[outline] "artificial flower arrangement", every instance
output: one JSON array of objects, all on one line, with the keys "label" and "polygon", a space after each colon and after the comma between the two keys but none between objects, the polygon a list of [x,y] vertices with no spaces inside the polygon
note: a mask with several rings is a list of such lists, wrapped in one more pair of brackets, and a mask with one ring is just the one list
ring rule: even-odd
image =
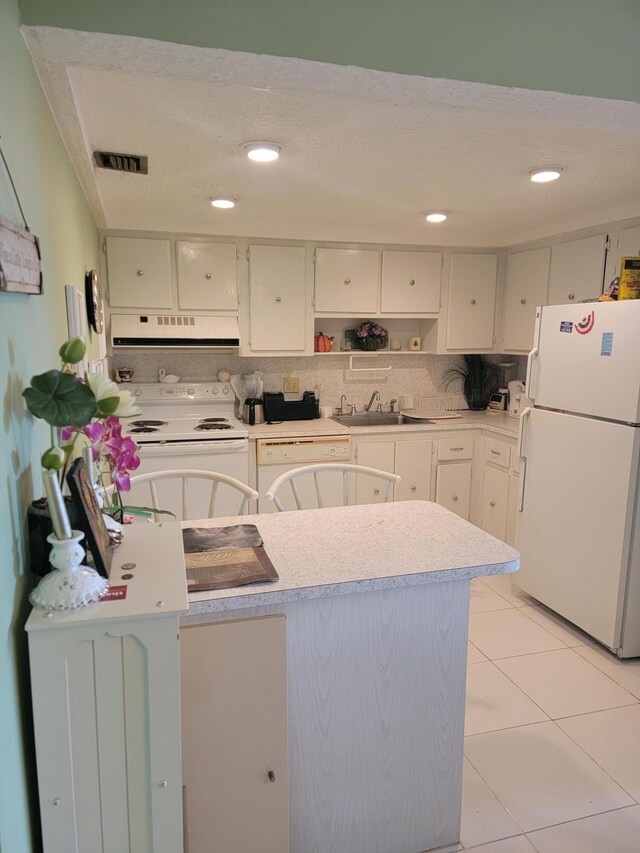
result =
[{"label": "artificial flower arrangement", "polygon": [[123,437],[120,419],[140,414],[129,391],[120,389],[115,383],[96,373],[77,377],[73,366],[83,359],[86,349],[83,338],[72,338],[60,347],[61,369],[54,369],[33,377],[30,386],[23,393],[29,411],[36,417],[45,420],[52,428],[52,446],[40,457],[43,469],[57,471],[62,485],[81,436],[90,447],[99,483],[108,485],[107,478],[114,485],[112,506],[121,507],[120,493],[130,490],[130,472],[136,470],[140,464],[136,443],[128,436]]},{"label": "artificial flower arrangement", "polygon": [[356,337],[360,349],[373,351],[386,347],[388,340],[388,332],[381,326],[373,321],[365,321],[356,329]]}]

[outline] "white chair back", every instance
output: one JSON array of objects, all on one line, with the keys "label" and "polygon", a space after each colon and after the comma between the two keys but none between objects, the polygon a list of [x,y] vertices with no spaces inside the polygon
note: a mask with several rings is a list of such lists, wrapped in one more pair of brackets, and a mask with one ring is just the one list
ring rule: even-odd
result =
[{"label": "white chair back", "polygon": [[[318,464],[302,466],[287,472],[278,477],[271,485],[265,496],[269,500],[274,503],[278,511],[286,511],[281,496],[284,488],[289,485],[297,510],[316,508],[325,508],[326,500],[323,496],[322,482],[324,474],[337,471],[342,473],[342,505],[346,506],[350,504],[353,491],[352,484],[357,475],[363,475],[380,479],[384,484],[383,502],[389,501],[392,495],[393,484],[401,482],[401,476],[392,473],[369,467],[345,463],[322,463]],[[304,498],[300,488],[300,479],[312,476],[315,496],[315,505],[310,505]]]}]

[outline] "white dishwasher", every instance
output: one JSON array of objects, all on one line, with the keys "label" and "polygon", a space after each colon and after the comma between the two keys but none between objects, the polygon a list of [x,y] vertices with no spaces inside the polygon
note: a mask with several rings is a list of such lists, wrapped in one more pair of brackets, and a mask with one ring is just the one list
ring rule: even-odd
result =
[{"label": "white dishwasher", "polygon": [[[277,511],[273,503],[263,497],[277,477],[298,467],[326,462],[351,462],[351,440],[349,435],[335,435],[333,436],[303,436],[291,438],[257,439],[257,486],[259,493],[258,509],[260,513]],[[325,506],[341,506],[343,501],[343,481],[341,472],[333,471],[324,475],[322,495]],[[315,492],[312,476],[301,480],[299,484],[301,496],[305,506],[315,507]],[[296,509],[290,487],[285,486],[281,498],[286,509]]]}]

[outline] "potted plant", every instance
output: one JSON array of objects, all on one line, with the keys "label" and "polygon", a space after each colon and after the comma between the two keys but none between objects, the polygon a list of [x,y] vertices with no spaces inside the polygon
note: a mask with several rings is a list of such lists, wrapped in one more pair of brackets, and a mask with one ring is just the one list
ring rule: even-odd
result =
[{"label": "potted plant", "polygon": [[361,350],[374,351],[386,347],[388,340],[388,334],[386,330],[374,321],[366,321],[361,323],[356,332],[356,339]]},{"label": "potted plant", "polygon": [[499,368],[484,355],[478,354],[463,355],[463,365],[449,369],[444,375],[444,382],[447,389],[462,380],[462,389],[470,410],[485,410],[488,406],[491,394],[497,389],[499,382]]}]

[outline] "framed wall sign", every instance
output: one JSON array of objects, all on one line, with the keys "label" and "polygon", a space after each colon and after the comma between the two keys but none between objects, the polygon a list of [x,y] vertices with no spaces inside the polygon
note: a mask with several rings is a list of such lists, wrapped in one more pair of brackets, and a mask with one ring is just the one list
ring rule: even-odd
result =
[{"label": "framed wall sign", "polygon": [[87,466],[83,459],[79,458],[73,462],[67,476],[67,482],[78,516],[78,522],[81,529],[85,534],[87,546],[91,553],[96,570],[103,576],[108,578],[113,554],[113,548],[110,537],[89,476]]},{"label": "framed wall sign", "polygon": [[0,291],[40,295],[43,291],[40,250],[37,237],[28,230],[0,217]]}]

